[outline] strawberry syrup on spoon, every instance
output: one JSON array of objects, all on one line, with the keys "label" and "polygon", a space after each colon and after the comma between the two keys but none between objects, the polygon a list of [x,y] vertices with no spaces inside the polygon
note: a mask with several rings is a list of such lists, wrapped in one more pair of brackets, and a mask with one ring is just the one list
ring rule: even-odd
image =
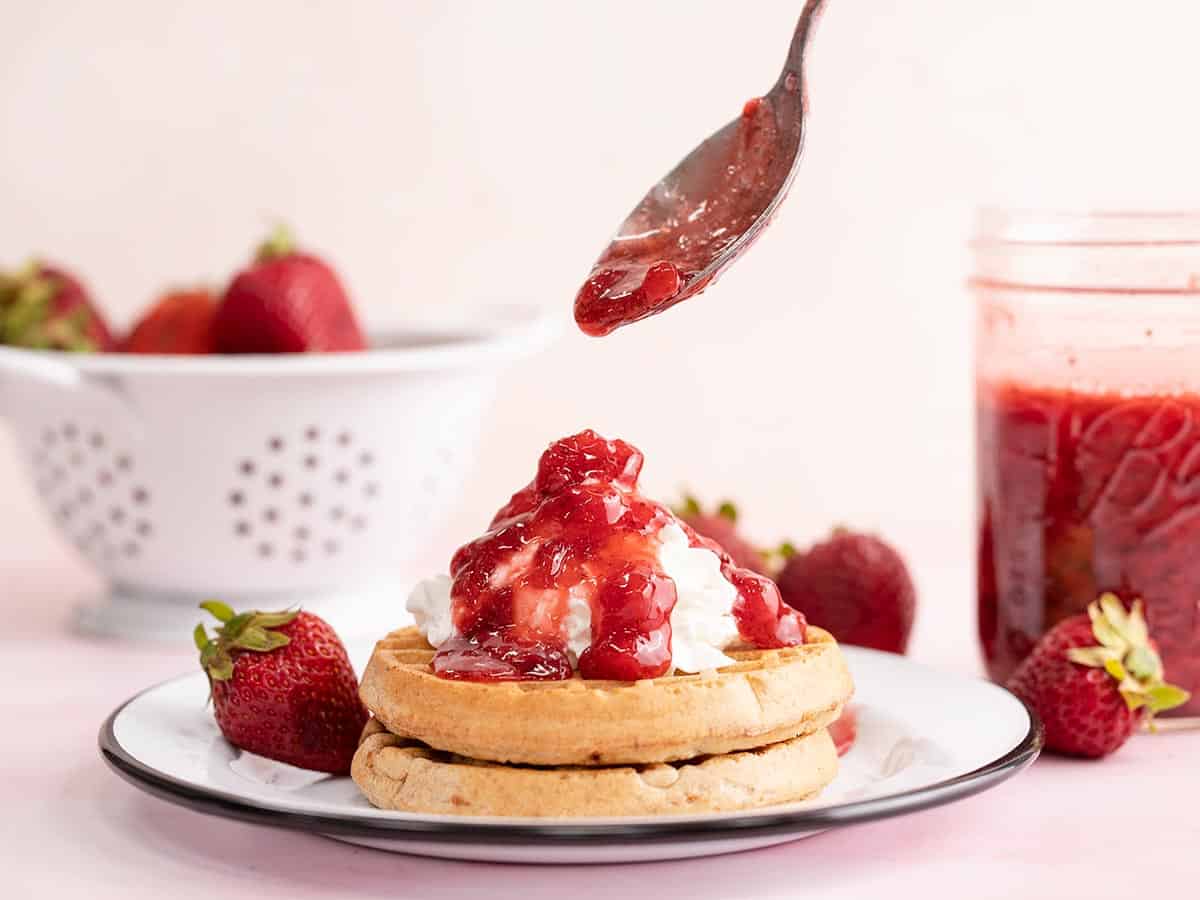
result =
[{"label": "strawberry syrup on spoon", "polygon": [[677,599],[675,585],[658,563],[659,531],[672,522],[683,528],[693,546],[709,549],[720,557],[722,573],[739,591],[733,612],[742,640],[761,649],[797,645],[805,641],[804,617],[784,604],[772,580],[737,566],[718,545],[698,535],[663,506],[640,495],[637,485],[644,458],[636,448],[620,440],[609,441],[589,430],[553,443],[541,457],[536,478],[497,513],[487,534],[457,550],[450,566],[452,614],[457,636],[440,646],[432,665],[437,676],[474,681],[563,680],[574,674],[562,630],[573,599],[587,603],[591,614],[591,645],[578,658],[578,670],[583,678],[630,681],[661,676],[672,670],[670,616]]},{"label": "strawberry syrup on spoon", "polygon": [[619,327],[655,314],[702,291],[717,273],[710,267],[764,212],[772,200],[779,132],[771,102],[766,96],[746,102],[736,132],[699,192],[687,192],[678,184],[659,184],[652,212],[635,212],[599,259],[575,299],[575,318],[581,329],[589,335],[604,336]]}]

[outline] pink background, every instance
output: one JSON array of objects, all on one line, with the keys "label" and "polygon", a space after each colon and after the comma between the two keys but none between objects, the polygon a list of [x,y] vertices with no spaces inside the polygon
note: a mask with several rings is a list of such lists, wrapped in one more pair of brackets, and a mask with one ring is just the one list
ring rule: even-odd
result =
[{"label": "pink background", "polygon": [[[774,78],[800,2],[743,3],[735,16],[726,2],[488,3],[8,3],[0,17],[9,39],[0,60],[0,263],[46,252],[76,265],[123,323],[165,284],[224,280],[276,217],[288,221],[339,265],[370,322],[402,321],[425,306],[521,299],[563,312],[611,229],[655,177]],[[668,498],[686,484],[708,497],[738,498],[753,537],[815,540],[837,522],[878,529],[904,548],[927,595],[925,628],[944,616],[957,620],[931,639],[964,641],[958,610],[969,606],[972,505],[969,322],[966,245],[975,204],[1200,207],[1200,133],[1194,113],[1200,9],[1185,0],[1132,5],[1118,0],[908,0],[904,3],[832,0],[812,55],[812,118],[804,166],[783,213],[750,254],[707,294],[663,317],[597,342],[570,330],[551,351],[510,373],[488,427],[487,449],[449,531],[435,540],[438,560],[531,476],[537,453],[549,440],[587,425],[630,439],[647,453],[649,482]],[[11,444],[0,435],[0,476],[10,514],[0,526],[0,561],[64,554],[13,467]]]},{"label": "pink background", "polygon": [[[447,532],[433,537],[432,566],[531,474],[537,452],[552,438],[588,425],[636,442],[649,456],[648,481],[667,497],[686,484],[708,497],[736,496],[754,538],[813,540],[837,522],[878,529],[906,551],[923,595],[914,655],[953,668],[974,671],[969,321],[965,247],[974,205],[1200,207],[1195,87],[1200,81],[1200,6],[1184,0],[1132,4],[1118,0],[832,0],[811,61],[812,116],[805,161],[788,205],[752,253],[703,298],[599,343],[569,331],[552,350],[509,373],[488,426],[487,449]],[[563,311],[608,233],[652,180],[774,78],[799,2],[407,3],[6,3],[0,9],[0,245],[5,265],[38,251],[75,265],[123,322],[166,283],[220,282],[277,217],[338,263],[370,322],[401,322],[420,307],[520,299]],[[100,770],[90,741],[104,712],[124,696],[191,663],[187,652],[126,653],[61,636],[73,595],[96,586],[51,531],[0,429],[0,570],[11,624],[0,649],[8,677],[44,678],[44,691],[0,693],[10,730],[0,773],[9,807],[6,848],[35,894],[82,879],[108,890],[170,885],[182,897],[247,877],[289,896],[332,896],[356,890],[448,896],[468,882],[550,896],[598,877],[593,873],[533,873],[412,861],[198,819],[139,797]],[[1085,879],[1114,894],[1143,881],[1111,867],[1117,837],[1080,838],[1074,813],[1106,799],[1158,838],[1150,855],[1194,870],[1196,781],[1172,782],[1196,757],[1192,737],[1139,744],[1103,767],[1050,763],[1003,790],[953,808],[754,855],[676,867],[623,869],[600,881],[614,891],[686,881],[689,897],[846,891],[960,883],[980,897]],[[80,852],[88,868],[66,875],[62,862]]]}]

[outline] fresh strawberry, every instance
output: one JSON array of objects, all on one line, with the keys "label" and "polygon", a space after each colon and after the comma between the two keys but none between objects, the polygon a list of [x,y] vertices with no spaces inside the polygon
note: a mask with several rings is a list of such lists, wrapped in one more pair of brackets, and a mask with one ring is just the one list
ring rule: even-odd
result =
[{"label": "fresh strawberry", "polygon": [[215,717],[220,730],[232,744],[250,752],[303,768],[337,774],[347,774],[368,714],[358,694],[358,683],[341,640],[327,623],[312,613],[291,611],[276,613],[247,612],[238,614],[222,602],[209,601],[200,605],[222,622],[211,639],[202,624],[196,626],[194,636],[203,670],[208,674]]},{"label": "fresh strawberry", "polygon": [[804,552],[791,555],[776,579],[784,601],[804,614],[810,624],[826,629],[842,642],[898,653],[905,653],[913,623],[916,601],[914,585],[903,560],[895,550],[878,538],[838,528],[828,539]]},{"label": "fresh strawberry", "polygon": [[216,347],[219,353],[283,353],[353,351],[366,349],[366,343],[352,307],[336,273],[319,258],[296,250],[289,232],[281,227],[260,249],[254,263],[236,275],[226,291],[218,310],[214,327]]},{"label": "fresh strawberry", "polygon": [[1120,748],[1142,720],[1187,702],[1189,692],[1164,682],[1163,664],[1149,636],[1141,600],[1135,600],[1130,611],[1115,594],[1106,593],[1088,607],[1087,612],[1066,618],[1045,634],[1012,676],[1007,686],[1035,710],[1044,724],[1046,749],[1069,755],[1100,758]]},{"label": "fresh strawberry", "polygon": [[141,354],[206,354],[216,352],[213,337],[213,323],[217,307],[216,300],[209,292],[202,290],[187,290],[168,293],[155,302],[138,321],[121,346],[123,352]]},{"label": "fresh strawberry", "polygon": [[675,511],[678,516],[699,534],[719,544],[730,556],[739,567],[749,569],[760,574],[769,574],[765,555],[739,534],[737,527],[738,510],[730,501],[721,502],[715,512],[707,513],[695,497],[688,495]]},{"label": "fresh strawberry", "polygon": [[36,349],[48,349],[83,352],[113,350],[115,344],[108,326],[83,285],[64,269],[37,262],[31,262],[15,273],[0,273],[0,343]]}]

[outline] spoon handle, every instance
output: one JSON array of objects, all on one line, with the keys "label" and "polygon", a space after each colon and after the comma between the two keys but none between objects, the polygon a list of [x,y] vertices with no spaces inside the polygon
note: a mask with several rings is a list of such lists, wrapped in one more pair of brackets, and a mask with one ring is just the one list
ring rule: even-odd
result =
[{"label": "spoon handle", "polygon": [[803,61],[808,39],[824,8],[826,0],[806,0],[794,32],[784,66],[778,80],[777,87],[783,86],[789,77],[800,80],[803,76]]}]

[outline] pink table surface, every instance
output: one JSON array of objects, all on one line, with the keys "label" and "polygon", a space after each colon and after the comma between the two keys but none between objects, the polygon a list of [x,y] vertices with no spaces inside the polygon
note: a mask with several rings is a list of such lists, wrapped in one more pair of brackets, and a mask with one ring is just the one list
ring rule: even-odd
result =
[{"label": "pink table surface", "polygon": [[[656,900],[734,897],[995,897],[1171,897],[1193,892],[1200,879],[1200,732],[1134,739],[1120,754],[1101,764],[1044,759],[1022,776],[982,795],[912,816],[854,827],[770,849],[694,861],[603,867],[529,867],[437,861],[350,847],[330,840],[206,817],[153,799],[119,780],[101,762],[96,747],[97,726],[116,704],[144,687],[195,665],[185,640],[176,648],[134,647],[79,638],[67,629],[70,607],[96,583],[74,563],[61,556],[50,562],[0,561],[6,617],[0,640],[0,707],[5,725],[0,757],[4,833],[0,846],[0,896],[13,897],[207,898],[240,896],[302,898],[357,896],[419,899],[521,896],[523,900],[652,895]],[[920,629],[915,654],[946,669],[977,671],[974,643],[935,639],[943,629]]]}]

